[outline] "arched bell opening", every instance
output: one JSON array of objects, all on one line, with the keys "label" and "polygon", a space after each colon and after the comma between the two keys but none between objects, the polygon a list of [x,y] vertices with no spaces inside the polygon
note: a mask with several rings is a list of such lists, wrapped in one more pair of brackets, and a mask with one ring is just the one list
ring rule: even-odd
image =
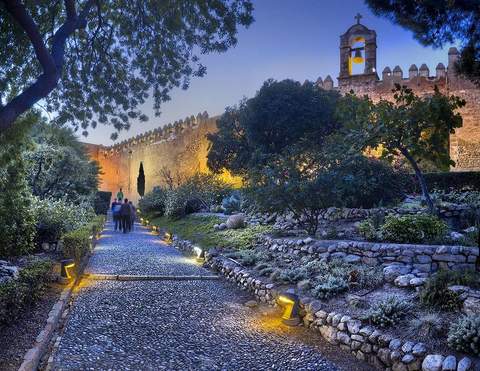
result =
[{"label": "arched bell opening", "polygon": [[358,36],[353,39],[350,47],[349,66],[349,76],[354,75],[363,74],[365,70],[365,38],[361,36]]}]

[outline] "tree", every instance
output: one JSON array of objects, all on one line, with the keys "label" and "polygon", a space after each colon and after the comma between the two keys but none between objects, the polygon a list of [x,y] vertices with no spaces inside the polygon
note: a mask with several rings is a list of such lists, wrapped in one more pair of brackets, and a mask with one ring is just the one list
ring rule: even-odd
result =
[{"label": "tree", "polygon": [[338,124],[334,117],[336,103],[339,97],[338,93],[331,91],[326,91],[309,82],[302,84],[292,80],[277,81],[268,79],[253,98],[241,101],[237,107],[227,108],[217,124],[218,132],[207,136],[212,143],[208,156],[208,166],[214,171],[218,173],[225,169],[236,175],[245,175],[251,168],[264,166],[273,158],[293,145],[300,146],[306,150],[320,147],[327,136],[337,129]]},{"label": "tree", "polygon": [[238,25],[247,26],[251,24],[253,7],[250,0],[133,1],[129,2],[118,0],[85,0],[41,1],[0,0],[0,133],[12,126],[15,120],[40,100],[44,100],[47,111],[56,113],[55,122],[62,124],[67,122],[77,128],[82,127],[86,136],[88,127],[96,128],[97,123],[110,124],[117,130],[128,129],[132,119],[146,120],[146,116],[141,114],[138,108],[153,91],[155,114],[160,114],[160,104],[169,99],[169,91],[175,87],[187,88],[191,77],[205,75],[205,67],[200,63],[197,53],[222,52],[236,44]]},{"label": "tree", "polygon": [[142,199],[145,194],[145,176],[142,162],[140,162],[139,173],[138,177],[137,178],[137,191]]},{"label": "tree", "polygon": [[434,213],[434,206],[429,194],[424,176],[419,166],[419,160],[425,158],[439,166],[454,165],[445,146],[445,142],[450,134],[454,133],[456,128],[462,127],[462,117],[456,110],[464,106],[466,102],[455,96],[444,96],[436,87],[433,95],[422,97],[416,96],[411,89],[396,84],[393,94],[394,102],[382,99],[375,104],[368,96],[359,98],[352,94],[346,95],[339,104],[338,115],[345,125],[345,139],[360,149],[380,147],[382,151],[381,156],[390,160],[397,156],[404,156],[414,171],[430,211]]},{"label": "tree", "polygon": [[441,47],[449,43],[460,43],[462,47],[460,60],[457,65],[457,71],[476,83],[480,85],[480,9],[478,1],[467,1],[435,0],[431,1],[405,0],[365,0],[374,14],[385,17],[397,24],[412,31],[415,37],[424,45],[430,45],[434,47]]},{"label": "tree", "polygon": [[27,162],[27,180],[33,194],[41,198],[67,199],[71,202],[79,202],[85,199],[92,199],[98,187],[99,165],[95,162],[90,160],[86,154],[83,144],[79,142],[71,129],[67,128],[59,128],[41,121],[34,126],[31,132],[33,144],[23,155]]}]

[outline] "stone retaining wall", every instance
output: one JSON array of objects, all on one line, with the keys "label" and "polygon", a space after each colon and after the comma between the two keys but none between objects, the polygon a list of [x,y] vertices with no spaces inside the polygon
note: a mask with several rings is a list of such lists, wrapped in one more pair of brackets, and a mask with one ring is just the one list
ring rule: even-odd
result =
[{"label": "stone retaining wall", "polygon": [[[438,354],[429,354],[424,343],[400,340],[383,333],[372,326],[365,325],[359,320],[338,312],[327,312],[321,309],[324,307],[322,302],[309,297],[300,297],[301,314],[304,326],[320,333],[323,338],[330,343],[352,353],[357,359],[365,361],[379,369],[392,371],[447,370],[467,371],[471,370],[472,362],[467,356],[457,362],[457,358],[452,355],[445,357]],[[235,284],[240,288],[253,294],[258,301],[271,305],[275,305],[279,294],[286,289],[268,281],[268,279],[256,277],[251,270],[245,268],[233,260],[217,254],[205,252],[205,266],[221,274],[229,281]],[[194,246],[190,241],[174,238],[173,246],[183,252],[190,255],[194,254]],[[313,240],[298,246],[308,246]],[[302,251],[301,247],[292,251]],[[441,368],[445,364],[448,368]],[[439,363],[440,368],[435,368]]]},{"label": "stone retaining wall", "polygon": [[311,238],[301,239],[275,239],[267,236],[259,243],[269,250],[298,255],[311,255],[317,258],[331,259],[336,258],[352,263],[361,263],[373,266],[398,264],[411,267],[413,273],[431,273],[441,269],[459,270],[468,269],[475,269],[477,259],[479,255],[479,247],[432,245],[421,245],[386,243],[376,243],[356,241],[315,240]]}]

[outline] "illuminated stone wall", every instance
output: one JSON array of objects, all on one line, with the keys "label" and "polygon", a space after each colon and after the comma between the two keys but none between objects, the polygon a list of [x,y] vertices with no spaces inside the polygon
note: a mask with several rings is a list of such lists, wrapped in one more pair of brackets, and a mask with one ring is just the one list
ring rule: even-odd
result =
[{"label": "illuminated stone wall", "polygon": [[139,198],[137,191],[137,179],[140,163],[143,163],[145,175],[145,187],[147,193],[155,186],[165,184],[165,178],[162,174],[162,170],[168,170],[173,177],[185,178],[197,172],[207,172],[206,158],[209,145],[206,134],[216,132],[216,117],[210,118],[204,113],[156,129],[109,147],[87,144],[86,146],[91,158],[99,162],[102,171],[100,189],[113,192],[115,196],[121,187],[125,196],[137,202]]},{"label": "illuminated stone wall", "polygon": [[323,88],[337,90],[344,94],[352,91],[359,95],[368,95],[372,100],[377,101],[383,99],[393,100],[392,90],[395,83],[409,87],[418,95],[432,94],[436,85],[442,93],[449,95],[456,95],[466,100],[466,106],[460,110],[463,120],[463,126],[455,131],[457,132],[450,136],[450,155],[457,165],[451,168],[452,171],[480,171],[480,89],[472,83],[456,75],[454,65],[460,54],[456,48],[451,48],[448,55],[449,61],[447,69],[442,63],[438,64],[434,75],[430,74],[428,67],[423,63],[419,69],[415,64],[409,68],[408,75],[404,76],[402,69],[397,65],[392,71],[388,66],[383,70],[381,79],[367,75],[355,75],[338,79],[341,83],[339,87],[334,87],[332,78],[328,76],[323,81],[320,77],[316,83]]}]

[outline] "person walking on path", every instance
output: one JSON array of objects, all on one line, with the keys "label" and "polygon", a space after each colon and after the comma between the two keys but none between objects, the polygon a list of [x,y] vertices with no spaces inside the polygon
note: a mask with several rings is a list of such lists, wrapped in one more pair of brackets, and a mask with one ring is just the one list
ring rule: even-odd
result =
[{"label": "person walking on path", "polygon": [[117,194],[117,198],[118,202],[120,202],[121,203],[124,198],[124,195],[121,187],[119,191]]},{"label": "person walking on path", "polygon": [[129,201],[129,204],[131,208],[130,226],[130,230],[133,231],[134,229],[134,223],[136,219],[136,209],[132,202],[133,201]]},{"label": "person walking on path", "polygon": [[122,204],[121,205],[121,200],[118,200],[118,202],[116,198],[113,204],[112,202],[112,216],[114,223],[114,229],[115,231],[120,230],[122,229],[120,212]]},{"label": "person walking on path", "polygon": [[121,206],[120,211],[120,215],[122,223],[122,227],[123,233],[127,233],[130,229],[131,217],[132,213],[132,209],[129,203],[128,204],[128,199],[125,198],[124,202]]}]

